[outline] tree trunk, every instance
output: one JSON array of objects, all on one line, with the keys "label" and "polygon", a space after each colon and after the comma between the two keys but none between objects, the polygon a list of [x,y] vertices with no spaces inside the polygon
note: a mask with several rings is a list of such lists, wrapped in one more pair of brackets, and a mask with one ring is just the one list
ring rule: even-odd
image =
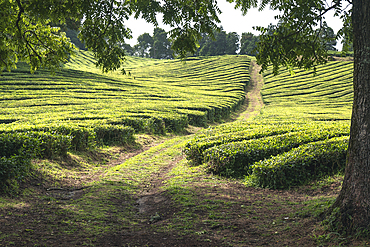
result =
[{"label": "tree trunk", "polygon": [[352,17],[353,28],[354,64],[354,74],[353,78],[354,92],[354,98],[351,122],[350,136],[345,173],[342,189],[332,209],[336,209],[336,224],[340,230],[347,234],[351,234],[366,229],[370,230],[369,224],[370,222],[370,0],[353,0]]}]

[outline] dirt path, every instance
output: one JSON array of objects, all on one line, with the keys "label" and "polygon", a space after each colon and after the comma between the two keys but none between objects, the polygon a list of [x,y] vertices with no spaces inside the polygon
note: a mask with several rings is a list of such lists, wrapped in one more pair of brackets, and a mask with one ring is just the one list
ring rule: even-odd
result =
[{"label": "dirt path", "polygon": [[251,72],[251,77],[250,82],[247,87],[246,90],[247,94],[246,95],[246,108],[240,115],[239,120],[247,120],[247,119],[255,116],[259,113],[263,106],[263,102],[262,97],[260,93],[263,86],[263,78],[261,74],[259,74],[260,68],[261,67],[257,64],[255,60],[252,60],[251,65],[252,65]]},{"label": "dirt path", "polygon": [[[165,181],[166,174],[174,168],[184,157],[179,155],[176,159],[161,169],[159,173],[154,175],[151,179],[148,186],[143,192],[139,194],[138,204],[139,212],[143,213],[152,211],[151,207],[158,205],[158,203],[164,201],[165,199],[161,194],[161,186]],[[251,77],[250,81],[246,89],[246,99],[245,103],[242,108],[238,113],[238,120],[242,121],[257,115],[263,106],[262,98],[260,92],[263,86],[263,80],[262,75],[259,74],[260,66],[257,65],[255,60],[252,60]]]},{"label": "dirt path", "polygon": [[[134,231],[129,234],[125,233],[104,236],[99,243],[111,246],[159,246],[293,246],[315,246],[315,240],[309,236],[312,232],[317,221],[311,212],[306,212],[302,203],[307,200],[307,195],[301,191],[273,191],[261,189],[247,188],[238,181],[230,181],[217,178],[205,173],[200,169],[188,169],[184,163],[184,158],[181,154],[168,163],[150,177],[142,191],[135,196],[137,216],[140,220]],[[244,109],[234,116],[234,120],[242,121],[257,115],[263,105],[260,91],[263,85],[262,75],[258,74],[259,69],[253,60],[253,66],[250,83],[247,88],[247,97]],[[333,195],[332,191],[320,192],[320,197],[313,196],[312,198],[319,198],[319,203],[325,203]],[[172,179],[183,180],[178,186],[166,186]],[[174,175],[173,170],[182,166],[186,171]],[[195,174],[189,180],[187,176],[190,172]],[[305,215],[301,220],[299,214]],[[292,233],[288,232],[292,227]]]}]

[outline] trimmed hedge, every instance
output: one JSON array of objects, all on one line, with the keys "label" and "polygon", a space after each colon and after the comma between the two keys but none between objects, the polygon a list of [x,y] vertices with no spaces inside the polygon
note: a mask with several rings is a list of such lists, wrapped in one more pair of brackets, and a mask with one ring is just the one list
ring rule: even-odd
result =
[{"label": "trimmed hedge", "polygon": [[252,123],[236,124],[231,124],[220,126],[206,130],[197,135],[186,144],[183,151],[187,159],[191,161],[193,165],[201,165],[205,160],[205,151],[210,148],[228,144],[248,140],[256,140],[267,137],[287,133],[293,133],[298,132],[303,133],[302,131],[316,132],[318,130],[325,133],[333,133],[346,134],[349,132],[348,125],[341,123],[315,122],[317,123],[292,123],[263,124]]},{"label": "trimmed hedge", "polygon": [[344,169],[346,162],[346,156],[348,145],[348,137],[339,137],[327,140],[306,144],[279,155],[255,163],[251,166],[252,172],[251,179],[255,185],[262,187],[266,187],[275,189],[288,188],[292,186],[302,185],[308,181],[333,174]]},{"label": "trimmed hedge", "polygon": [[240,177],[251,173],[250,165],[257,161],[282,153],[306,143],[323,140],[329,138],[348,135],[348,132],[346,128],[339,128],[334,130],[323,128],[321,129],[312,129],[304,131],[296,132],[262,138],[230,143],[217,146],[208,149],[204,151],[204,161],[208,163],[209,169],[213,173],[229,177]]},{"label": "trimmed hedge", "polygon": [[116,145],[123,145],[131,143],[135,141],[134,135],[134,129],[131,127],[126,126],[110,125],[102,125],[94,128],[96,139],[97,144],[104,145],[104,144],[111,145],[115,144]]},{"label": "trimmed hedge", "polygon": [[191,140],[186,144],[184,149],[184,153],[187,159],[192,161],[194,165],[201,165],[204,161],[205,158],[204,153],[207,149],[217,146],[229,143],[235,142],[239,142],[245,140],[256,139],[274,135],[283,134],[288,132],[295,131],[294,126],[290,125],[286,125],[282,126],[259,126],[255,128],[246,129],[239,131],[215,134],[216,135],[205,136],[201,138],[195,138]]},{"label": "trimmed hedge", "polygon": [[39,143],[36,138],[32,137],[30,133],[0,133],[0,188],[6,187],[6,184],[13,180],[22,180],[26,176],[27,176],[31,167],[31,160],[36,157],[39,152]]},{"label": "trimmed hedge", "polygon": [[47,127],[42,129],[43,131],[58,134],[70,136],[72,137],[71,142],[71,149],[77,151],[81,151],[86,150],[93,146],[95,143],[95,132],[90,128],[81,126],[73,125],[59,125],[61,126],[47,128]]},{"label": "trimmed hedge", "polygon": [[31,160],[35,158],[53,158],[66,156],[68,151],[73,150],[77,150],[82,151],[98,145],[110,144],[123,145],[134,142],[134,129],[128,126],[110,125],[101,125],[94,128],[71,125],[58,125],[60,126],[36,128],[31,131],[0,133],[0,185],[5,185],[12,180],[20,180],[24,177],[28,176],[31,166]]},{"label": "trimmed hedge", "polygon": [[153,134],[163,134],[167,132],[167,131],[178,132],[184,129],[188,126],[188,118],[186,115],[172,114],[164,114],[153,117],[153,116],[140,115],[142,116],[119,118],[107,121],[107,124],[116,125],[120,125],[129,126],[133,128],[137,132],[143,132]]},{"label": "trimmed hedge", "polygon": [[40,131],[41,132],[30,132],[30,138],[34,138],[38,146],[39,150],[37,154],[37,157],[42,158],[52,158],[60,156],[62,157],[66,156],[68,151],[71,149],[73,136],[67,135],[66,135],[55,133],[44,132]]},{"label": "trimmed hedge", "polygon": [[[61,149],[67,150],[82,151],[95,147],[97,145],[105,145],[117,144],[122,145],[134,142],[134,128],[127,126],[108,124],[103,124],[91,126],[92,125],[81,126],[73,124],[61,123],[62,124],[47,126],[43,125],[35,126],[26,126],[22,129],[14,131],[2,132],[5,133],[25,133],[29,132],[43,140],[47,146],[56,145],[56,149],[60,146],[60,151],[55,150],[51,153],[62,156],[67,153]],[[70,139],[70,144],[50,144],[53,142],[60,142],[64,138]],[[47,154],[48,148],[41,157],[50,158],[52,155]],[[62,147],[66,145],[68,146],[68,148]],[[162,121],[158,120],[161,125]]]}]

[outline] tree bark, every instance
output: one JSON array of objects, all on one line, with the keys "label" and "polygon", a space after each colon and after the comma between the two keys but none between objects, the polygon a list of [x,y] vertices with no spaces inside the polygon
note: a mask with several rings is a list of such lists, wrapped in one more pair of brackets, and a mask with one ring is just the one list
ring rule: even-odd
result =
[{"label": "tree bark", "polygon": [[352,234],[365,229],[370,230],[369,224],[370,222],[370,0],[353,0],[352,17],[353,28],[354,64],[354,74],[353,78],[354,92],[354,97],[351,122],[350,136],[345,173],[342,189],[336,201],[333,205],[332,209],[340,209],[336,211],[336,224],[343,233]]}]

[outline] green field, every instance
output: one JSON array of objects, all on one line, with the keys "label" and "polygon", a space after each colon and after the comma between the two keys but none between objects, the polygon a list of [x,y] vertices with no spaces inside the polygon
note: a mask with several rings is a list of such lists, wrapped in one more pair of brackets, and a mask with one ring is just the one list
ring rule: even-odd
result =
[{"label": "green field", "polygon": [[250,58],[246,56],[229,56],[205,58],[191,58],[186,61],[176,60],[156,60],[131,57],[127,58],[125,67],[127,74],[118,73],[102,74],[94,65],[94,60],[91,53],[80,51],[59,71],[53,74],[47,71],[38,71],[31,75],[26,64],[19,64],[19,68],[12,72],[3,73],[0,78],[0,145],[1,183],[11,178],[23,178],[28,172],[32,158],[53,158],[61,156],[67,156],[69,151],[81,151],[104,145],[119,145],[134,144],[134,133],[164,134],[168,132],[181,132],[189,125],[204,127],[211,123],[225,119],[243,103],[245,98],[245,88],[249,82],[249,74]]},{"label": "green field", "polygon": [[265,83],[262,93],[264,102],[266,106],[261,113],[260,117],[265,119],[284,120],[288,119],[301,120],[321,120],[325,121],[332,120],[349,120],[351,115],[353,96],[353,87],[352,83],[353,71],[353,62],[347,61],[333,61],[317,67],[316,75],[311,71],[299,70],[292,77],[288,71],[282,71],[278,76],[273,76],[272,71],[266,71],[264,75]]},{"label": "green field", "polygon": [[309,181],[342,171],[345,165],[347,145],[349,133],[349,123],[353,96],[352,81],[353,64],[350,62],[334,61],[318,67],[316,72],[301,70],[292,75],[287,70],[283,71],[277,76],[273,76],[271,70],[264,72],[264,86],[261,93],[265,105],[258,116],[247,122],[238,122],[218,126],[214,128],[205,130],[188,142],[185,149],[186,157],[196,165],[207,164],[209,171],[223,176],[239,178],[245,177],[246,184],[274,188],[284,188],[303,184]]},{"label": "green field", "polygon": [[94,66],[93,57],[89,52],[81,52],[66,65],[64,69],[52,75],[44,71],[38,71],[34,74],[29,74],[27,66],[22,66],[16,71],[9,73],[3,73],[0,78],[0,124],[0,132],[28,129],[46,125],[55,126],[62,124],[76,124],[80,126],[93,126],[99,124],[108,124],[132,126],[137,131],[143,131],[145,126],[154,122],[159,125],[163,125],[166,131],[180,131],[189,124],[200,126],[206,126],[208,122],[218,121],[229,116],[230,112],[236,109],[244,100],[244,89],[249,80],[249,71],[250,59],[244,56],[234,57],[230,56],[201,59],[196,58],[183,62],[179,60],[156,60],[128,57],[125,66],[128,75],[113,73],[102,75]]},{"label": "green field", "polygon": [[255,85],[255,69],[249,76],[250,66],[254,61],[247,57],[230,56],[189,59],[186,63],[176,60],[153,60],[127,57],[126,76],[118,73],[102,74],[93,65],[93,58],[84,51],[53,76],[44,70],[31,75],[26,67],[21,65],[17,71],[1,74],[2,99],[1,106],[3,111],[0,138],[0,186],[6,193],[0,197],[0,246],[59,246],[61,239],[69,246],[85,245],[92,246],[258,246],[262,245],[285,246],[321,246],[332,245],[365,246],[369,241],[345,239],[326,230],[319,216],[332,204],[340,189],[348,142],[350,111],[352,103],[352,63],[335,61],[319,67],[315,76],[309,71],[297,71],[293,77],[284,70],[275,78],[267,70],[264,76],[264,86],[261,93],[265,104],[259,115],[249,114],[260,108],[252,105],[259,101],[255,90],[247,91],[252,97],[235,114],[227,118],[244,100],[246,84]]}]

